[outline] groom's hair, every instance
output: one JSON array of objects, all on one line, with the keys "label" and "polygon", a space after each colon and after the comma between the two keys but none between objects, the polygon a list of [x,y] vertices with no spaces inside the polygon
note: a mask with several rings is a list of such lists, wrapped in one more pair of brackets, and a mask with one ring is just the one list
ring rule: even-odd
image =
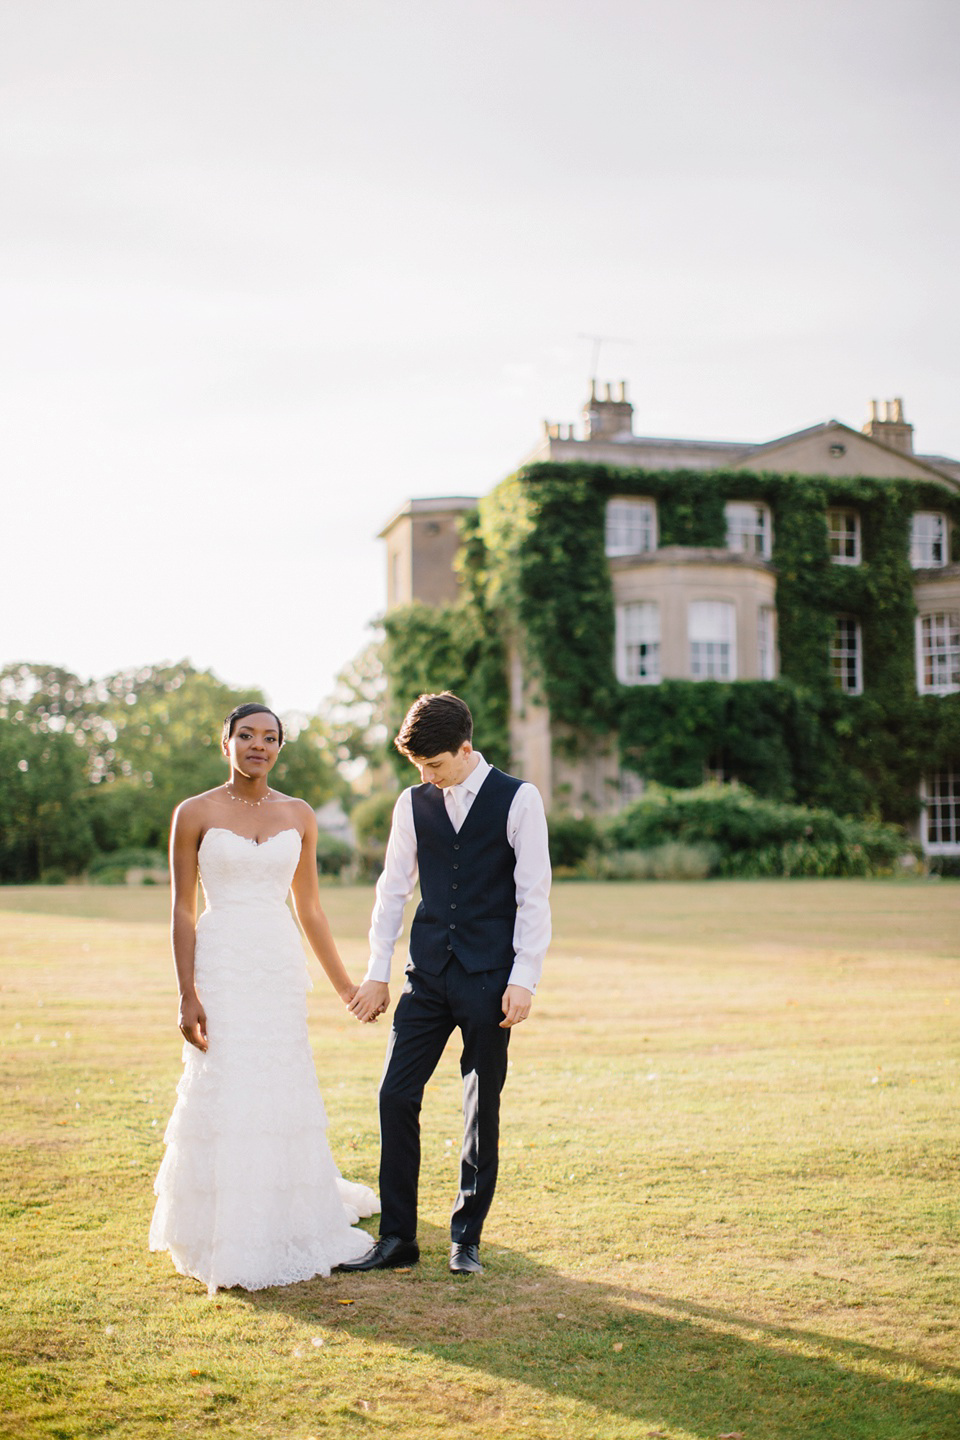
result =
[{"label": "groom's hair", "polygon": [[473,724],[471,712],[464,701],[450,691],[437,694],[421,694],[409,709],[394,742],[398,751],[408,758],[430,758],[446,752],[456,753],[465,742],[472,740]]},{"label": "groom's hair", "polygon": [[265,704],[254,702],[246,702],[238,706],[227,715],[223,723],[222,734],[222,741],[225,745],[232,735],[238,721],[251,715],[262,713],[270,714],[276,722],[280,745],[284,744],[284,735],[282,723],[275,713]]}]

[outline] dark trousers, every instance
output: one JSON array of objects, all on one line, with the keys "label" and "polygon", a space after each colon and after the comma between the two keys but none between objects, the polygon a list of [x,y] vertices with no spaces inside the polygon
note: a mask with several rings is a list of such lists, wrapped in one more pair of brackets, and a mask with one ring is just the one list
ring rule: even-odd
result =
[{"label": "dark trousers", "polygon": [[461,1029],[464,1133],[460,1167],[460,1189],[451,1219],[451,1237],[456,1243],[478,1243],[494,1194],[498,1168],[500,1094],[506,1077],[509,1029],[499,1029],[503,1016],[501,1001],[509,979],[509,968],[471,975],[453,957],[440,975],[429,975],[415,969],[408,970],[406,985],[396,1007],[379,1094],[381,1140],[380,1189],[381,1207],[380,1233],[414,1240],[417,1232],[417,1203],[420,1160],[420,1114],[423,1092],[455,1027]]}]

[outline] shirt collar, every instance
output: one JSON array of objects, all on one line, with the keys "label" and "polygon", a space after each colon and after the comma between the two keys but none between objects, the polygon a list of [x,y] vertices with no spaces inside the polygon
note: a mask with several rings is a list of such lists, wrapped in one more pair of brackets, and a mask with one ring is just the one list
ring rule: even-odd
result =
[{"label": "shirt collar", "polygon": [[492,768],[479,751],[474,751],[478,762],[462,783],[456,788],[462,791],[468,791],[474,795],[479,791],[486,777]]}]

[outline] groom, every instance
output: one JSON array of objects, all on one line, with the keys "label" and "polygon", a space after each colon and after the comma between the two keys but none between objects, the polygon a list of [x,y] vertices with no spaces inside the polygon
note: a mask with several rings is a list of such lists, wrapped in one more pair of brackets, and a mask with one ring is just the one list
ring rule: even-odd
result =
[{"label": "groom", "polygon": [[403,911],[419,876],[422,898],[411,926],[406,982],[395,1011],[379,1095],[381,1136],[380,1193],[382,1207],[379,1240],[364,1256],[337,1268],[352,1271],[408,1266],[420,1259],[416,1237],[420,1144],[419,1116],[423,1092],[455,1027],[461,1030],[464,1128],[459,1192],[451,1217],[450,1271],[480,1274],[479,1245],[482,1227],[494,1196],[498,1166],[500,1093],[505,1079],[510,1028],[527,1018],[550,937],[550,868],[543,803],[536,788],[490,766],[472,745],[472,716],[466,704],[451,692],[421,695],[409,710],[394,744],[419,770],[422,783],[403,791],[396,803],[383,873],[378,883],[370,933],[371,956],[366,977],[349,1007],[360,1021],[371,1021],[388,1008],[391,956],[402,927]]}]

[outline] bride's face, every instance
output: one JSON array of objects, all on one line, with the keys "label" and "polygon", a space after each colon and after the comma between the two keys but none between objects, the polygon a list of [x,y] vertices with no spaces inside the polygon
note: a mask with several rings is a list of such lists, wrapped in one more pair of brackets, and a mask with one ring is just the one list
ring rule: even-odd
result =
[{"label": "bride's face", "polygon": [[268,774],[276,762],[280,751],[280,736],[276,719],[269,711],[252,713],[236,721],[233,732],[224,745],[224,750],[233,770],[251,779]]}]

